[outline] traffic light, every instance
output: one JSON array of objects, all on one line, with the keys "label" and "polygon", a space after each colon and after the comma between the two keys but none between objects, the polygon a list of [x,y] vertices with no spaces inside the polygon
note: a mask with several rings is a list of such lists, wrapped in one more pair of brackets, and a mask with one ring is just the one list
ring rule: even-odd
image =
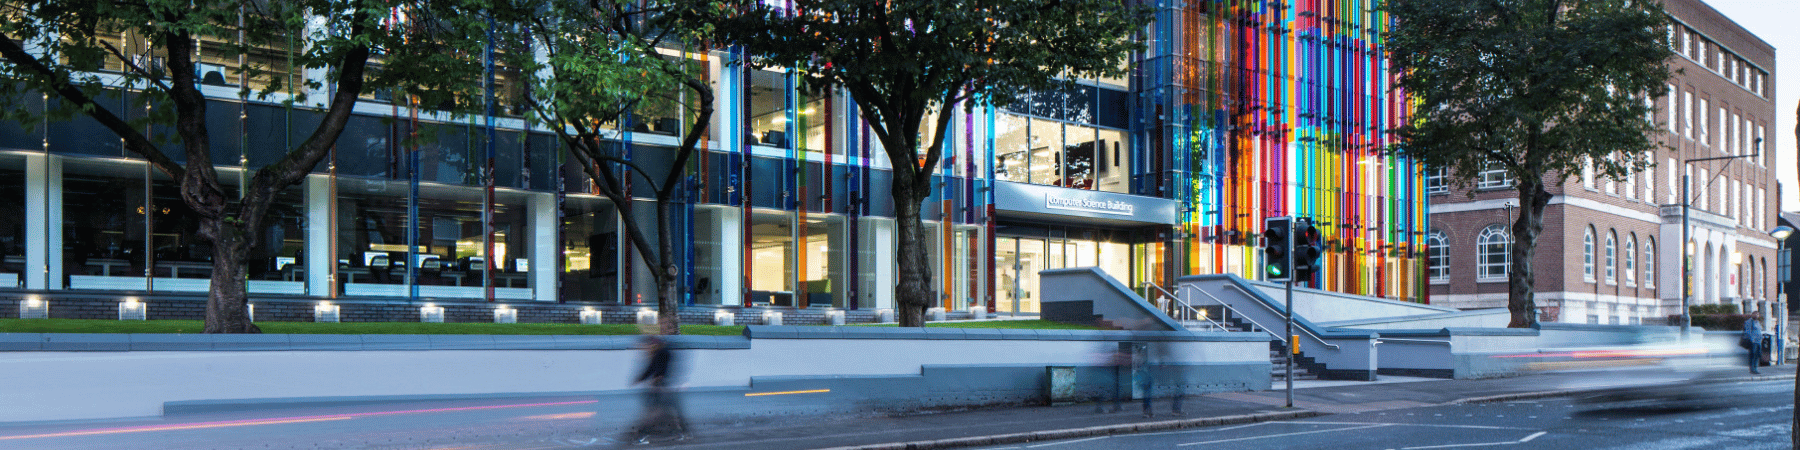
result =
[{"label": "traffic light", "polygon": [[1263,250],[1265,258],[1265,281],[1288,281],[1292,275],[1291,270],[1290,251],[1292,247],[1291,233],[1292,217],[1271,217],[1265,219],[1264,244]]},{"label": "traffic light", "polygon": [[1315,273],[1323,270],[1319,260],[1322,253],[1322,236],[1318,229],[1310,218],[1297,218],[1293,225],[1293,269],[1295,279],[1310,281]]}]

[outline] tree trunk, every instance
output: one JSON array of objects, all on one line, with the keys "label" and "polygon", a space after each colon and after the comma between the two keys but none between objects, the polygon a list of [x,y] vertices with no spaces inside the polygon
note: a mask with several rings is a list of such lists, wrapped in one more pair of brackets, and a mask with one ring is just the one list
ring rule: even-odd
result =
[{"label": "tree trunk", "polygon": [[1536,325],[1538,316],[1534,297],[1535,275],[1532,261],[1539,236],[1543,227],[1543,212],[1552,196],[1545,189],[1540,179],[1521,180],[1518,189],[1520,204],[1520,215],[1512,225],[1511,231],[1513,242],[1510,248],[1508,295],[1508,307],[1511,315],[1508,328],[1530,328]]},{"label": "tree trunk", "polygon": [[202,219],[201,227],[212,229],[211,240],[213,247],[213,266],[203,333],[260,333],[261,329],[253,323],[249,315],[247,301],[247,262],[251,248],[251,241],[246,227],[217,219]]},{"label": "tree trunk", "polygon": [[666,200],[658,200],[656,205],[659,234],[659,259],[662,267],[652,267],[658,293],[658,315],[659,335],[680,335],[680,305],[676,288],[679,271],[676,264],[674,264],[672,238],[669,234],[669,207]]},{"label": "tree trunk", "polygon": [[921,206],[923,196],[911,177],[896,172],[892,184],[892,196],[895,202],[899,252],[897,256],[898,282],[895,292],[899,327],[923,327],[925,320],[924,312],[932,300],[930,280],[931,271],[924,245]]}]

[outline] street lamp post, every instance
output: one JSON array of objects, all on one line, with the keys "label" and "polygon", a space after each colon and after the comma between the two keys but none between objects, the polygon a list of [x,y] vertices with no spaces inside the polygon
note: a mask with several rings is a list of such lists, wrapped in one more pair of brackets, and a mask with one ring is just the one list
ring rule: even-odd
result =
[{"label": "street lamp post", "polygon": [[[1683,342],[1687,342],[1690,334],[1691,322],[1690,299],[1693,295],[1690,291],[1691,277],[1689,215],[1689,211],[1692,199],[1689,190],[1691,183],[1691,174],[1687,169],[1690,163],[1699,162],[1759,157],[1760,153],[1747,155],[1738,155],[1684,159],[1682,167],[1684,173],[1680,196],[1682,209],[1681,240],[1679,244],[1681,251],[1681,336]],[[1758,138],[1756,147],[1760,148],[1762,140]],[[1706,186],[1702,186],[1702,191],[1711,185],[1709,179]]]}]

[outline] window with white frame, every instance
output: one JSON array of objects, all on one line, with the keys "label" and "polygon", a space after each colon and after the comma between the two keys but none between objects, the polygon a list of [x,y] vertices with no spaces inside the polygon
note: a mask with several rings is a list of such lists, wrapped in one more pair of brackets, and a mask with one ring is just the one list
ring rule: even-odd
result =
[{"label": "window with white frame", "polygon": [[1678,126],[1677,115],[1678,106],[1677,104],[1678,98],[1675,86],[1672,84],[1667,84],[1667,95],[1664,101],[1664,108],[1667,114],[1667,120],[1666,127],[1669,133],[1673,134],[1678,133],[1677,124]]},{"label": "window with white frame", "polygon": [[1427,236],[1428,276],[1432,282],[1444,282],[1449,280],[1449,257],[1450,251],[1447,244],[1447,240],[1443,232],[1438,230],[1434,230]]},{"label": "window with white frame", "polygon": [[1477,244],[1478,261],[1477,268],[1478,279],[1486,281],[1503,280],[1508,276],[1510,261],[1511,238],[1503,225],[1495,224],[1486,228],[1478,235]]},{"label": "window with white frame", "polygon": [[1485,167],[1478,175],[1478,179],[1477,188],[1481,189],[1500,188],[1512,187],[1512,181],[1507,170],[1502,164],[1490,162]]},{"label": "window with white frame", "polygon": [[1622,271],[1626,285],[1631,286],[1635,285],[1636,275],[1636,263],[1637,259],[1636,250],[1636,237],[1634,232],[1628,235],[1623,248],[1624,263]]},{"label": "window with white frame", "polygon": [[1707,120],[1710,113],[1709,100],[1702,98],[1699,101],[1697,112],[1700,120],[1696,123],[1698,136],[1697,138],[1702,146],[1710,146]]},{"label": "window with white frame", "polygon": [[1667,182],[1666,186],[1668,189],[1666,204],[1676,204],[1676,196],[1679,189],[1677,182],[1677,172],[1681,171],[1681,166],[1677,166],[1675,158],[1668,158],[1666,174]]},{"label": "window with white frame", "polygon": [[1654,155],[1649,152],[1645,152],[1644,159],[1646,164],[1642,178],[1644,192],[1643,199],[1647,202],[1654,203],[1655,193],[1656,171],[1657,167],[1654,161]]},{"label": "window with white frame", "polygon": [[1590,225],[1584,230],[1583,243],[1583,258],[1582,262],[1583,274],[1583,279],[1588,282],[1595,282],[1595,243],[1594,228]]},{"label": "window with white frame", "polygon": [[1610,285],[1617,283],[1616,232],[1610,229],[1605,242],[1604,252],[1605,273],[1606,283]]},{"label": "window with white frame", "polygon": [[1695,138],[1695,128],[1692,118],[1694,105],[1691,91],[1682,92],[1682,100],[1680,107],[1682,118],[1683,133],[1687,139],[1692,140]]},{"label": "window with white frame", "polygon": [[1591,158],[1584,158],[1582,165],[1582,173],[1581,175],[1583,187],[1588,190],[1595,190],[1595,170]]},{"label": "window with white frame", "polygon": [[1424,168],[1425,189],[1428,194],[1443,193],[1448,192],[1447,178],[1447,168]]},{"label": "window with white frame", "polygon": [[1643,247],[1643,286],[1647,288],[1653,288],[1655,284],[1656,274],[1655,268],[1657,260],[1656,255],[1655,238],[1647,237]]}]

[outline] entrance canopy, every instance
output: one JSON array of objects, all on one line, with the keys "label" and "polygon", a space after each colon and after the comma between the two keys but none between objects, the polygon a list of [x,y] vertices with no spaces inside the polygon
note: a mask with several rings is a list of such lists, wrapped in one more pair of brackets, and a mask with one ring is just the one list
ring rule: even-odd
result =
[{"label": "entrance canopy", "polygon": [[1168,199],[1030,184],[996,181],[995,186],[995,208],[1000,216],[1010,218],[1048,221],[1067,224],[1124,227],[1177,224],[1179,219],[1179,203]]}]

